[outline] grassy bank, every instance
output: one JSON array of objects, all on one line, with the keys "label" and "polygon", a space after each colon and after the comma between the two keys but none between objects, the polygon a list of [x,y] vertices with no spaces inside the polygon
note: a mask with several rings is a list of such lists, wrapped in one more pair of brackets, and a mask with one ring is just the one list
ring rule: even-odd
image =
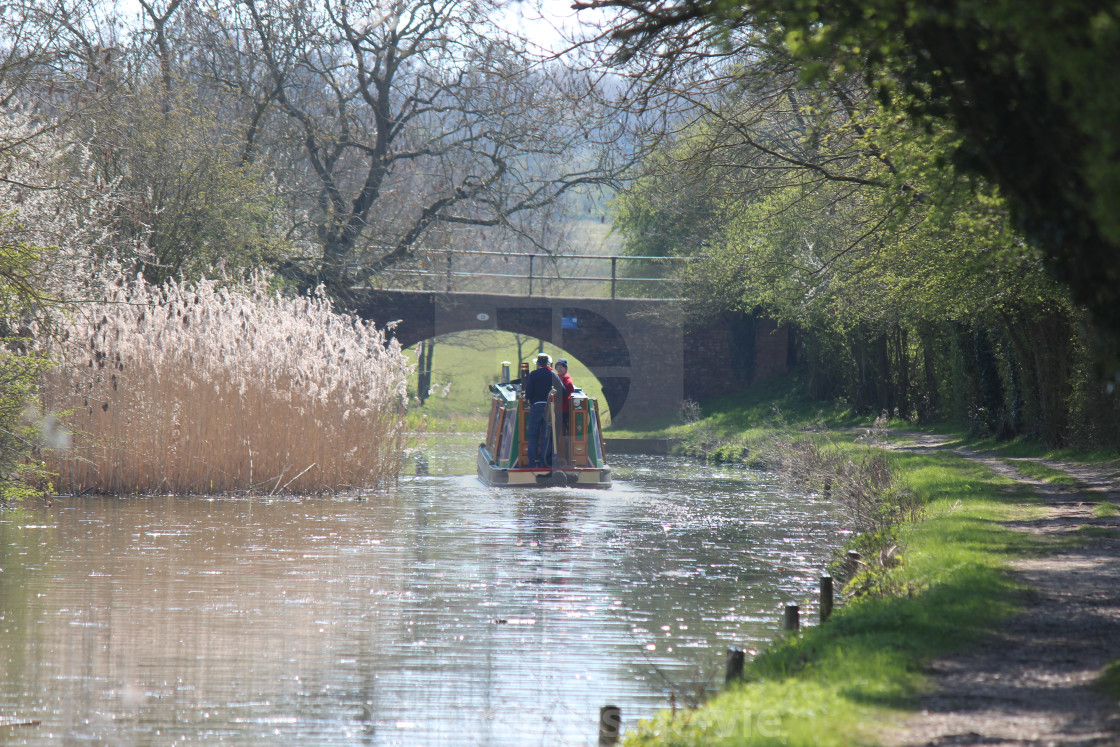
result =
[{"label": "grassy bank", "polygon": [[800,430],[815,424],[828,427],[851,426],[869,422],[867,418],[841,406],[826,406],[806,400],[800,393],[800,388],[792,385],[788,380],[770,380],[753,386],[745,392],[686,404],[681,412],[662,412],[645,419],[611,430],[618,436],[691,438],[698,429],[721,438],[747,440],[768,435],[776,429],[789,428]]},{"label": "grassy bank", "polygon": [[948,447],[965,447],[1008,459],[1037,458],[1094,463],[1120,461],[1120,448],[1092,451],[1074,448],[1053,448],[1032,440],[997,441],[994,437],[973,435],[966,427],[952,422],[914,423],[898,418],[876,419],[874,414],[860,413],[843,403],[825,403],[807,400],[802,393],[804,387],[794,380],[778,379],[755,385],[743,392],[693,403],[682,412],[663,412],[622,427],[611,426],[609,435],[624,438],[674,438],[682,441],[681,452],[721,462],[750,461],[750,454],[768,445],[776,434],[786,435],[836,430],[847,431],[867,431],[879,426],[901,430],[934,433],[948,437]]},{"label": "grassy bank", "polygon": [[[664,716],[629,731],[626,745],[846,745],[876,742],[875,729],[900,719],[922,691],[921,665],[927,660],[975,645],[1016,609],[1018,591],[1003,569],[1018,554],[1045,550],[1038,539],[1004,529],[998,522],[1027,518],[1037,513],[1031,495],[987,469],[949,453],[918,454],[898,453],[890,456],[902,485],[922,503],[925,519],[901,528],[902,562],[881,572],[875,587],[889,593],[869,594],[844,605],[829,623],[779,641],[749,664],[744,680],[697,710]],[[849,443],[836,446],[854,453],[870,447]]]}]

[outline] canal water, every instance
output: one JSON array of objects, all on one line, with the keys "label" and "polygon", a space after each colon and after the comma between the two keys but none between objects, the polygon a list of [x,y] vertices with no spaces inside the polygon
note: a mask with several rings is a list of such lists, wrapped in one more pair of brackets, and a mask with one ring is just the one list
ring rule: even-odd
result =
[{"label": "canal water", "polygon": [[431,446],[398,490],[364,497],[66,498],[0,511],[0,722],[39,721],[33,726],[0,726],[3,744],[458,745],[595,745],[599,706],[620,706],[624,727],[721,685],[727,646],[764,647],[777,630],[782,602],[811,600],[822,568],[843,538],[835,513],[824,500],[791,492],[773,475],[665,457],[614,457],[615,487],[609,491],[487,489],[473,477],[473,444]]}]

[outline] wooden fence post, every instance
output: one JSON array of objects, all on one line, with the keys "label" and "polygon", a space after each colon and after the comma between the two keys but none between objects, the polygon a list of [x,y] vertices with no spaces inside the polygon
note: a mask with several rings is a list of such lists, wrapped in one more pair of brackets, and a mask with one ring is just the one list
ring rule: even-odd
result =
[{"label": "wooden fence post", "polygon": [[742,678],[744,668],[745,656],[743,649],[732,647],[727,648],[725,684],[729,685],[733,682]]},{"label": "wooden fence post", "polygon": [[822,624],[828,620],[832,613],[834,601],[833,582],[832,576],[824,573],[820,578],[820,621]]},{"label": "wooden fence post", "polygon": [[783,629],[788,632],[794,632],[798,631],[800,627],[799,612],[799,605],[787,602],[785,609]]}]

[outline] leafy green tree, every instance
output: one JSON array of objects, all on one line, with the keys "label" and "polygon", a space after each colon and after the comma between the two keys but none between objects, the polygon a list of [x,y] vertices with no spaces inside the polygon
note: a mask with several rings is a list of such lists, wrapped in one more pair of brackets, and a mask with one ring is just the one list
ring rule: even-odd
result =
[{"label": "leafy green tree", "polygon": [[1115,209],[1115,195],[1120,193],[1120,140],[1114,136],[1120,103],[1120,8],[1114,0],[1029,0],[998,4],[981,0],[840,0],[765,0],[748,4],[735,0],[676,0],[591,0],[576,6],[621,8],[624,12],[614,29],[617,58],[629,58],[649,49],[672,66],[697,34],[721,39],[726,48],[749,46],[758,54],[749,64],[758,66],[769,54],[789,55],[805,80],[822,81],[859,73],[881,104],[905,115],[915,133],[942,126],[957,136],[948,153],[956,167],[998,185],[1019,230],[1043,251],[1048,267],[1071,288],[1075,300],[1089,308],[1101,329],[1114,338],[1120,337],[1120,214]]},{"label": "leafy green tree", "polygon": [[[25,497],[34,489],[30,486],[45,476],[32,458],[42,440],[41,421],[32,409],[37,394],[39,376],[50,366],[46,357],[27,351],[27,339],[16,337],[0,338],[0,503]],[[7,268],[6,250],[0,247],[0,266]]]},{"label": "leafy green tree", "polygon": [[[814,394],[849,396],[856,407],[935,417],[948,404],[985,431],[1031,433],[1053,444],[1066,441],[1075,425],[1068,416],[1079,315],[1064,289],[1047,276],[1037,253],[1022,239],[998,190],[979,179],[962,179],[949,158],[956,136],[944,126],[914,132],[907,120],[883,109],[852,79],[842,86],[753,81],[748,70],[733,97],[707,107],[704,120],[685,134],[679,143],[650,157],[663,173],[677,172],[674,178],[642,182],[618,200],[628,210],[619,225],[625,234],[659,224],[670,228],[661,237],[674,242],[674,219],[692,207],[693,196],[674,185],[705,183],[712,208],[704,261],[693,265],[685,284],[701,311],[756,310],[798,326]],[[985,344],[955,343],[968,334]],[[633,215],[650,216],[642,222],[628,220]]]},{"label": "leafy green tree", "polygon": [[40,417],[36,407],[39,376],[51,363],[41,351],[39,340],[51,327],[52,316],[60,302],[73,288],[78,244],[92,243],[104,234],[97,221],[101,203],[95,185],[85,181],[77,188],[60,180],[66,146],[49,126],[18,108],[0,119],[0,342],[0,500],[16,499],[28,494],[37,479],[44,477],[34,456],[45,436],[51,436],[48,419]]},{"label": "leafy green tree", "polygon": [[651,256],[655,257],[686,256],[699,253],[719,224],[719,193],[704,175],[684,173],[673,165],[688,158],[681,153],[667,159],[655,153],[641,175],[615,199],[613,227],[624,236],[624,251],[633,256]]}]

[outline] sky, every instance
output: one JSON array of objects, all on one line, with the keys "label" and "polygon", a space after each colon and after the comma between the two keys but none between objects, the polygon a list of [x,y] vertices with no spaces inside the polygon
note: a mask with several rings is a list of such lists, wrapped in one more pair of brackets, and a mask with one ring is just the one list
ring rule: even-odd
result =
[{"label": "sky", "polygon": [[[539,52],[560,52],[570,46],[565,40],[591,28],[591,24],[604,17],[602,12],[586,10],[577,12],[571,7],[575,0],[505,0],[505,18],[503,24],[506,29],[525,37],[540,48]],[[124,18],[137,19],[143,14],[139,0],[115,0],[115,6]],[[157,7],[164,7],[165,3],[157,3]]]},{"label": "sky", "polygon": [[523,35],[545,51],[558,52],[567,47],[566,38],[593,31],[593,24],[604,16],[599,12],[587,10],[577,12],[571,8],[573,0],[508,0],[505,15],[506,19],[504,23],[507,29]]}]

